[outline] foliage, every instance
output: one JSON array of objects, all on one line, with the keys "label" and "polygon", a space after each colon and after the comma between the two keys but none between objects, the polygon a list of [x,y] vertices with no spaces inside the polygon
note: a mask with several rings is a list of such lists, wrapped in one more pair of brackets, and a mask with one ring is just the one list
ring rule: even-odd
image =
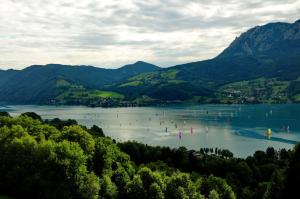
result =
[{"label": "foliage", "polygon": [[40,116],[33,112],[24,112],[26,113],[22,113],[21,116],[26,116],[36,120],[42,121],[42,118]]},{"label": "foliage", "polygon": [[[233,198],[233,193],[239,198],[262,198],[271,195],[275,195],[279,196],[283,186],[284,172],[287,168],[289,162],[293,152],[283,149],[277,152],[273,148],[269,148],[265,151],[257,151],[254,155],[244,159],[234,158],[232,153],[227,150],[207,148],[202,148],[198,151],[188,150],[183,147],[176,149],[171,149],[168,147],[154,147],[135,142],[125,142],[123,143],[118,143],[120,149],[130,155],[131,159],[137,164],[144,164],[154,170],[163,170],[167,173],[175,172],[171,167],[193,174],[197,179],[199,175],[208,176],[208,180],[202,178],[202,193],[208,198],[210,194],[209,190],[213,189],[217,192],[219,197],[224,198],[224,190],[228,190],[227,198]],[[226,180],[231,189],[214,187],[216,184],[222,184],[221,178]],[[211,197],[218,197],[213,192]],[[208,182],[213,181],[213,183]]]},{"label": "foliage", "polygon": [[26,113],[16,117],[11,117],[7,114],[0,115],[0,194],[17,198],[121,198],[156,198],[166,199],[170,198],[213,199],[233,199],[237,198],[248,199],[262,198],[267,199],[274,199],[300,197],[297,185],[300,183],[300,178],[298,174],[300,158],[299,145],[292,151],[283,149],[279,151],[269,148],[265,152],[259,151],[245,159],[235,158],[230,151],[216,148],[202,148],[198,151],[187,149],[183,147],[172,149],[168,147],[153,147],[135,142],[115,143],[111,138],[105,137],[101,127],[93,126],[89,129],[83,126],[79,126],[76,121],[72,120],[65,121],[57,119],[43,121],[39,116],[33,113]]},{"label": "foliage", "polygon": [[3,116],[9,117],[11,115],[7,112],[4,112],[0,111],[0,117]]},{"label": "foliage", "polygon": [[[204,198],[205,193],[212,193],[210,197],[229,198],[226,194],[214,193],[213,189],[227,194],[226,190],[231,190],[230,186],[224,180],[216,186],[205,186],[205,182],[210,178],[196,174],[184,173],[161,162],[152,162],[149,166],[132,162],[129,155],[121,151],[114,141],[104,135],[101,128],[94,126],[89,129],[78,125],[76,121],[72,120],[65,121],[58,119],[44,121],[34,113],[26,113],[16,117],[12,117],[5,115],[0,117],[0,194],[17,198],[86,198],[90,199],[103,198],[147,198],[151,199],[178,198],[187,198],[196,199]],[[185,157],[186,149],[180,148],[178,155]]]}]

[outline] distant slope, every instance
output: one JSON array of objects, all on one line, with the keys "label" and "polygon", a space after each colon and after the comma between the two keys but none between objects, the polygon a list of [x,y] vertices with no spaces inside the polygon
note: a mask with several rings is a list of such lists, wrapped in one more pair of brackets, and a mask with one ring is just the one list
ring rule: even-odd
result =
[{"label": "distant slope", "polygon": [[[293,24],[285,23],[273,23],[262,26],[255,27],[244,33],[239,37],[226,49],[218,56],[214,59],[179,65],[153,73],[139,75],[131,78],[116,87],[111,88],[122,92],[120,85],[128,85],[133,79],[138,79],[139,85],[134,88],[123,90],[125,94],[133,98],[136,97],[136,93],[155,99],[162,100],[185,100],[194,98],[199,102],[225,102],[218,99],[220,88],[224,85],[245,80],[253,80],[262,77],[269,79],[275,78],[279,81],[291,81],[291,85],[299,85],[296,80],[300,75],[300,19]],[[288,85],[285,90],[286,94],[285,103],[289,98],[294,99],[290,94],[300,94],[299,86],[292,86]],[[172,73],[170,71],[176,71],[176,76],[168,79],[160,78],[164,74]],[[254,96],[242,95],[243,98],[249,98]],[[179,95],[174,97],[174,92]],[[256,102],[264,102],[257,99]],[[173,82],[177,82],[176,86]],[[242,102],[238,100],[234,102]]]},{"label": "distant slope", "polygon": [[0,101],[15,103],[47,103],[50,99],[54,99],[57,94],[58,96],[57,81],[64,80],[73,85],[81,86],[87,89],[98,89],[103,87],[104,85],[123,80],[131,76],[144,72],[156,71],[160,68],[157,66],[143,62],[137,62],[137,63],[129,65],[116,69],[106,69],[89,66],[73,66],[54,64],[49,64],[44,66],[38,65],[31,66],[20,71],[0,71],[0,77],[6,77],[0,80]]},{"label": "distant slope", "polygon": [[0,85],[2,85],[4,83],[14,75],[18,72],[15,70],[9,70],[3,71],[5,70],[0,70]]},{"label": "distant slope", "polygon": [[186,64],[174,67],[182,70],[179,74],[183,78],[189,78],[193,80],[201,79],[210,80],[218,84],[223,84],[229,82],[256,78],[261,76],[274,77],[279,77],[285,79],[294,79],[300,75],[300,20],[292,24],[284,23],[274,23],[256,27],[251,29],[239,37],[226,49],[218,56],[214,59],[211,60]]},{"label": "distant slope", "polygon": [[246,56],[270,56],[275,58],[275,55],[283,56],[298,55],[300,48],[300,20],[299,20],[292,24],[286,23],[272,23],[262,26],[258,26],[251,29],[244,33],[239,37],[234,40],[227,49],[226,49],[218,56],[219,58],[223,57]]}]

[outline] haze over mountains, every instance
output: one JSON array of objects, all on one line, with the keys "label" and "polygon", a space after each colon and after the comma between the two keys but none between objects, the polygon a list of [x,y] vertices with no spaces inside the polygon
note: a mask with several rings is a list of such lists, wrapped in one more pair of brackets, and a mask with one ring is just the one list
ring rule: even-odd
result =
[{"label": "haze over mountains", "polygon": [[162,69],[157,66],[143,62],[139,62],[116,69],[105,69],[88,66],[71,66],[52,64],[41,66],[31,66],[20,71],[14,70],[0,71],[0,101],[8,103],[43,104],[71,104],[102,105],[103,100],[122,101],[146,104],[156,102],[178,102],[215,103],[264,103],[268,102],[275,103],[300,102],[300,19],[294,23],[273,23],[252,28],[237,38],[219,55],[215,59],[184,64]]}]

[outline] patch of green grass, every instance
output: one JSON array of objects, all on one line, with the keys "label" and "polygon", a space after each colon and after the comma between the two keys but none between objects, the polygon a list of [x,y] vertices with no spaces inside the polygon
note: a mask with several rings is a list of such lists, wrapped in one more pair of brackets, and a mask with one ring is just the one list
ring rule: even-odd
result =
[{"label": "patch of green grass", "polygon": [[102,98],[106,98],[119,99],[123,99],[124,97],[125,96],[121,94],[116,92],[106,91],[96,91],[91,95],[95,95]]},{"label": "patch of green grass", "polygon": [[132,81],[146,81],[151,79],[155,77],[155,75],[156,77],[158,73],[156,72],[148,72],[146,73],[142,73],[133,77],[132,77],[127,80]]},{"label": "patch of green grass", "polygon": [[161,78],[166,79],[175,79],[177,75],[177,73],[180,71],[176,70],[170,70],[163,72],[160,74]]},{"label": "patch of green grass", "polygon": [[123,95],[116,92],[105,91],[97,90],[86,89],[86,88],[80,85],[71,84],[68,82],[64,80],[58,80],[56,84],[61,85],[59,88],[58,92],[55,99],[59,101],[81,101],[98,100],[101,98],[119,99],[123,99],[124,97]]},{"label": "patch of green grass", "polygon": [[186,82],[182,80],[177,80],[176,77],[179,70],[172,69],[170,70],[155,72],[149,72],[140,74],[128,79],[128,82],[126,82],[118,86],[118,87],[137,86],[145,85],[152,86],[162,85],[173,84],[180,84]]},{"label": "patch of green grass", "polygon": [[130,82],[122,84],[119,86],[117,87],[134,87],[143,85],[143,82],[141,81],[133,81],[131,82]]},{"label": "patch of green grass", "polygon": [[71,86],[71,84],[67,81],[63,79],[60,79],[56,81],[56,86],[58,87],[62,87]]}]

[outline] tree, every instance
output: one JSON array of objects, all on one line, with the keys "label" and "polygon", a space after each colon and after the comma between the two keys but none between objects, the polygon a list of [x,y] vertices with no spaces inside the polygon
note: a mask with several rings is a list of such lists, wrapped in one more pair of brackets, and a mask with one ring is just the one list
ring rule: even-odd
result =
[{"label": "tree", "polygon": [[72,126],[68,126],[64,127],[61,133],[57,138],[59,140],[67,140],[71,142],[75,142],[78,143],[85,152],[91,155],[94,152],[95,148],[95,143],[93,137],[87,132],[79,126],[78,125],[74,125]]},{"label": "tree", "polygon": [[174,173],[168,180],[167,178],[165,197],[170,199],[173,198],[188,198],[195,199],[202,198],[202,195],[197,190],[196,183],[192,182],[189,175],[184,173]]},{"label": "tree", "polygon": [[129,156],[126,154],[120,151],[116,144],[114,144],[110,138],[99,137],[94,140],[95,142],[95,152],[93,156],[92,163],[92,167],[96,174],[100,176],[103,174],[109,173],[113,170],[119,169],[117,168],[119,167],[123,167],[129,176],[132,177],[133,176],[135,171],[132,165],[129,160]]},{"label": "tree", "polygon": [[112,172],[113,173],[111,178],[114,183],[115,183],[118,188],[119,193],[119,197],[122,198],[125,193],[125,188],[126,184],[130,181],[130,177],[129,176],[123,167],[118,167],[117,169]]},{"label": "tree", "polygon": [[236,167],[236,173],[242,184],[243,185],[247,185],[251,183],[252,181],[253,183],[253,173],[251,169],[246,162],[239,162]]},{"label": "tree", "polygon": [[[135,142],[129,142],[115,144],[111,138],[102,136],[100,127],[95,126],[90,129],[83,126],[75,125],[72,120],[64,121],[58,119],[53,123],[40,121],[23,115],[16,117],[0,117],[0,194],[10,195],[18,198],[22,197],[31,198],[111,198],[115,199],[122,198],[184,198],[197,199],[212,198],[233,199],[237,197],[245,199],[262,198],[266,199],[275,198],[291,197],[291,193],[298,191],[296,184],[300,182],[296,172],[300,169],[300,153],[297,147],[292,151],[281,150],[280,153],[270,148],[266,152],[259,151],[246,159],[234,158],[231,151],[214,148],[218,156],[212,154],[211,148],[205,148],[199,151],[189,150],[183,147],[176,149],[171,149],[167,147],[154,147]],[[291,156],[292,161],[288,170],[288,164]],[[288,178],[285,178],[287,168]],[[183,173],[178,170],[192,173]]]},{"label": "tree", "polygon": [[96,137],[105,137],[104,133],[103,132],[102,128],[99,127],[95,125],[93,125],[90,130],[90,133]]},{"label": "tree", "polygon": [[220,197],[217,191],[215,190],[211,190],[209,194],[208,199],[220,199]]},{"label": "tree", "polygon": [[156,183],[161,186],[163,186],[163,183],[160,175],[158,174],[160,173],[155,173],[150,170],[149,168],[145,167],[141,168],[138,172],[138,176],[139,174],[143,182],[144,188],[146,188],[148,190],[152,183]]},{"label": "tree", "polygon": [[224,150],[222,150],[221,155],[223,157],[229,158],[233,157],[233,153],[226,149]]},{"label": "tree", "polygon": [[48,136],[49,140],[39,139],[50,132],[44,132],[52,129],[56,133],[56,128],[51,128],[47,125],[43,125],[38,121],[26,116],[22,116],[15,118],[11,118],[6,121],[6,125],[0,128],[0,149],[1,153],[0,158],[0,193],[6,193],[17,197],[28,198],[97,198],[99,190],[99,178],[86,168],[88,158],[78,143],[62,140],[58,142],[51,140],[51,135]]},{"label": "tree", "polygon": [[205,196],[208,197],[211,190],[214,190],[220,193],[220,198],[227,199],[234,199],[236,198],[235,194],[232,189],[226,182],[225,180],[218,177],[215,177],[211,175],[207,178],[204,179],[200,188],[202,194],[203,192]]},{"label": "tree", "polygon": [[43,124],[36,124],[38,125],[34,125],[29,129],[30,131],[30,135],[34,136],[34,137],[38,140],[47,139],[45,140],[51,139],[57,137],[62,133],[59,131],[54,127],[49,125]]},{"label": "tree", "polygon": [[273,159],[277,158],[277,155],[275,149],[272,147],[268,147],[266,151],[266,156],[271,159]]},{"label": "tree", "polygon": [[265,152],[263,151],[257,151],[254,153],[254,157],[256,161],[260,163],[264,161],[266,158],[267,157]]},{"label": "tree", "polygon": [[58,130],[62,130],[65,126],[69,126],[76,125],[78,124],[76,120],[69,119],[67,120],[62,120],[58,118],[55,118],[51,120],[45,120],[45,123],[49,124],[56,127]]},{"label": "tree", "polygon": [[22,113],[21,116],[26,116],[32,118],[32,119],[42,121],[42,120],[41,116],[40,116],[34,112],[24,112],[26,113]]},{"label": "tree", "polygon": [[132,180],[126,186],[126,190],[127,196],[129,199],[146,198],[146,194],[143,185],[143,183],[139,175],[135,175]]},{"label": "tree", "polygon": [[284,196],[287,198],[300,198],[300,193],[299,189],[300,179],[300,144],[298,144],[295,146],[294,153],[290,162],[289,168],[287,172],[287,178],[285,183]]},{"label": "tree", "polygon": [[290,159],[290,155],[288,151],[285,149],[281,149],[279,153],[279,156],[280,160],[289,160]]},{"label": "tree", "polygon": [[189,199],[189,198],[186,192],[185,193],[185,189],[183,187],[179,186],[180,187],[176,187],[178,188],[174,190],[173,197],[171,198],[182,199]]},{"label": "tree", "polygon": [[267,187],[267,189],[263,197],[263,199],[279,199],[284,198],[283,193],[284,185],[284,181],[285,179],[283,175],[282,170],[281,172],[277,170],[273,173],[273,174],[272,178]]},{"label": "tree", "polygon": [[151,199],[164,199],[164,195],[163,191],[162,191],[160,186],[156,183],[152,183],[149,189],[148,198]]},{"label": "tree", "polygon": [[0,117],[11,117],[9,113],[7,112],[0,111]]},{"label": "tree", "polygon": [[100,188],[99,197],[102,199],[112,199],[117,198],[117,194],[118,194],[117,190],[117,186],[112,182],[110,177],[108,175],[104,175],[102,179],[100,179]]}]

